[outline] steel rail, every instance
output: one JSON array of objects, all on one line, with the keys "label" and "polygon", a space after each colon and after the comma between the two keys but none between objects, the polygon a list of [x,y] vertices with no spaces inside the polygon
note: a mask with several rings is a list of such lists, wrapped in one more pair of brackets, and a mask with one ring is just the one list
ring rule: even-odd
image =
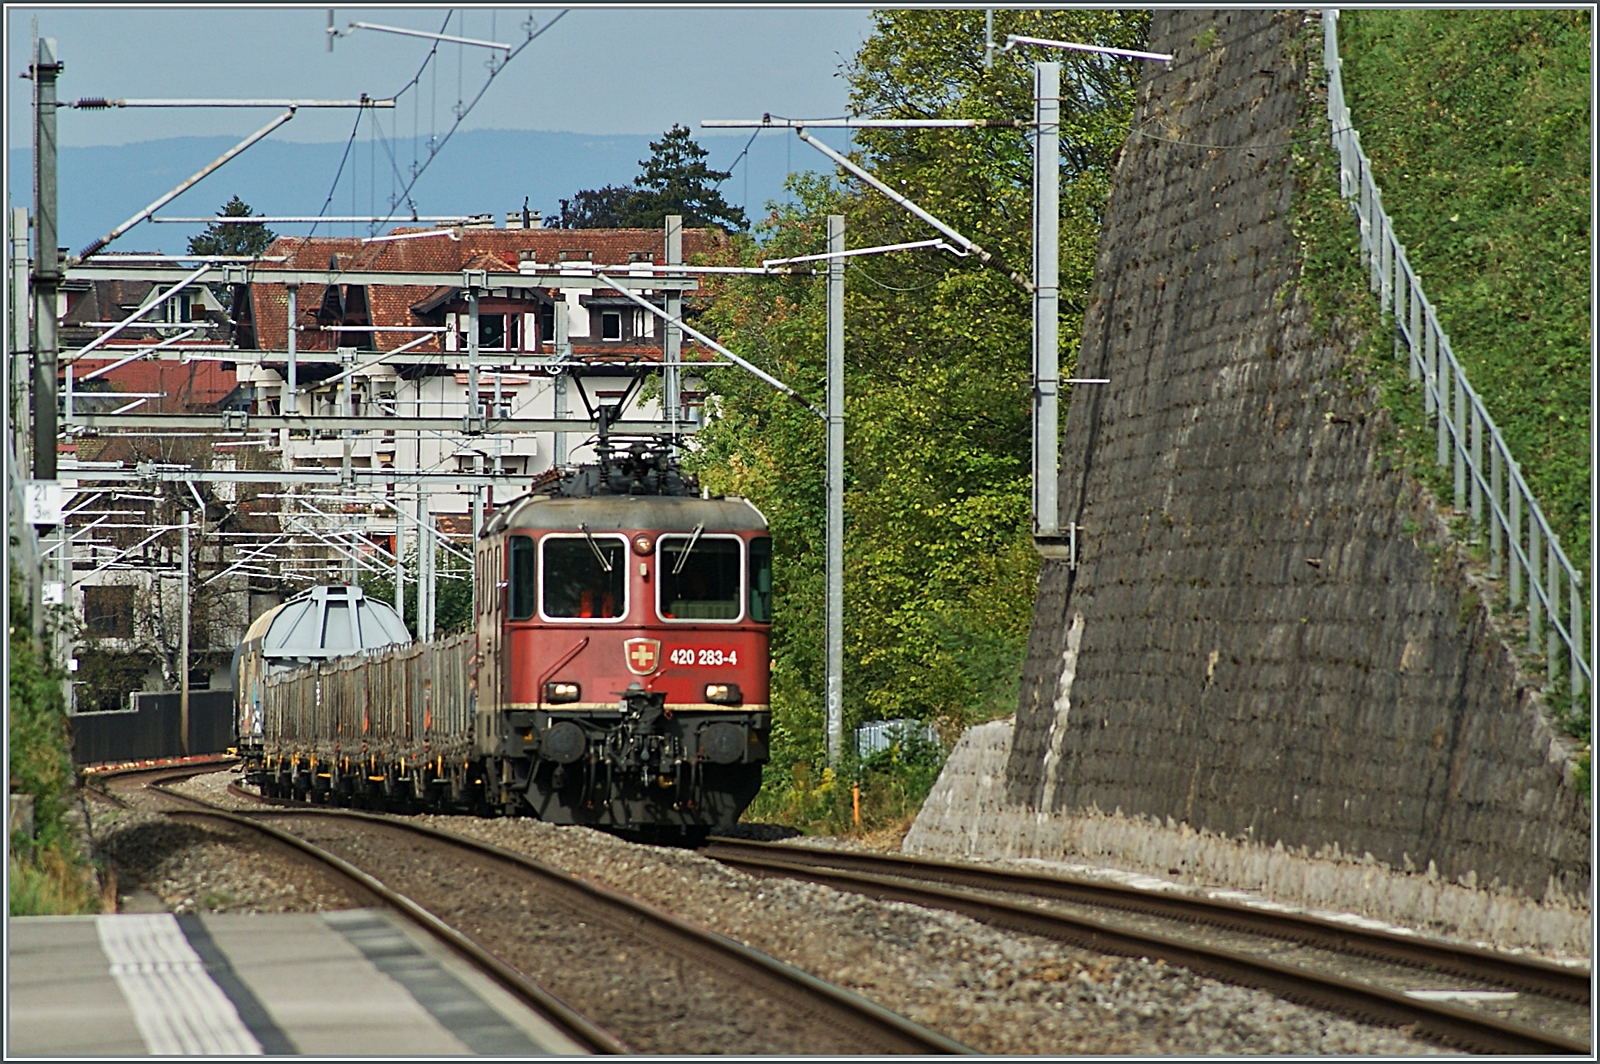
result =
[{"label": "steel rail", "polygon": [[354,885],[362,893],[372,896],[402,914],[473,965],[575,1041],[599,1054],[628,1054],[632,1051],[626,1044],[427,909],[342,858],[296,836],[255,819],[215,807],[201,799],[172,791],[158,783],[150,787],[164,796],[198,808],[166,811],[165,815],[173,819],[212,819],[250,829],[289,847],[313,861],[331,869]]},{"label": "steel rail", "polygon": [[643,925],[665,933],[683,949],[708,957],[724,971],[741,978],[765,981],[872,1040],[874,1053],[950,1054],[969,1055],[975,1051],[848,990],[841,988],[787,963],[627,895],[563,871],[519,853],[492,844],[391,817],[362,812],[311,807],[252,811],[247,819],[317,816],[377,823],[509,865],[540,880],[540,885],[577,907],[589,909],[615,926],[630,929]]},{"label": "steel rail", "polygon": [[160,759],[149,762],[135,762],[85,767],[82,771],[86,791],[126,808],[128,804],[110,790],[110,783],[114,780],[160,774],[170,774],[177,779],[215,770],[236,762],[238,758],[232,755],[200,755],[189,760],[173,759]]},{"label": "steel rail", "polygon": [[803,850],[794,846],[716,838],[701,853],[720,860],[752,856],[798,864],[827,866],[976,889],[994,890],[1077,903],[1212,926],[1298,943],[1310,947],[1488,982],[1512,989],[1588,1006],[1591,1000],[1591,971],[1470,946],[1369,929],[1311,915],[1267,910],[1224,900],[1158,892],[1106,882],[888,854]]},{"label": "steel rail", "polygon": [[1102,953],[1162,960],[1222,981],[1261,990],[1307,1006],[1343,1014],[1376,1025],[1414,1028],[1418,1033],[1441,1043],[1470,1051],[1525,1054],[1591,1054],[1588,1043],[1445,1004],[1413,998],[1402,993],[1229,950],[1116,926],[1086,917],[1061,913],[960,890],[883,875],[805,862],[810,853],[795,860],[711,850],[707,853],[727,865],[753,874],[803,880],[867,896],[961,913],[986,924],[1054,939]]}]

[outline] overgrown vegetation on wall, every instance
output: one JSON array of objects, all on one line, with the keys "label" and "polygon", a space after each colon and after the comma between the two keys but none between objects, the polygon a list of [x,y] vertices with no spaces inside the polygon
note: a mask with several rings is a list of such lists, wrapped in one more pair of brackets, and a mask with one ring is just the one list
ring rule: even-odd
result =
[{"label": "overgrown vegetation on wall", "polygon": [[[1388,331],[1382,326],[1377,297],[1369,291],[1369,276],[1359,257],[1359,235],[1355,218],[1338,191],[1338,160],[1329,142],[1325,91],[1309,92],[1302,106],[1302,137],[1294,152],[1298,184],[1294,223],[1305,257],[1301,295],[1310,302],[1315,324],[1360,342],[1344,367],[1349,386],[1360,391],[1374,386],[1393,428],[1392,454],[1439,499],[1448,499],[1453,491],[1447,468],[1436,465],[1436,433],[1424,414],[1420,383],[1410,380],[1405,362],[1394,358]],[[1583,556],[1568,554],[1580,568],[1587,559],[1588,529],[1588,404],[1571,404],[1572,369],[1560,370],[1551,362],[1545,365],[1552,389],[1546,394],[1535,381],[1523,381],[1520,392],[1498,396],[1500,406],[1514,410],[1548,401],[1561,403],[1571,418],[1552,426],[1541,436],[1543,447],[1562,439],[1576,447],[1568,429],[1581,412]],[[1587,710],[1551,691],[1546,699],[1558,726],[1587,743],[1592,728]],[[1320,30],[1313,28],[1305,44],[1313,85],[1324,87]],[[1501,204],[1502,218],[1486,208],[1480,210],[1488,228],[1503,234],[1515,223],[1516,204]],[[1486,603],[1511,629],[1520,630],[1522,614],[1508,607],[1503,593]],[[1435,284],[1409,244],[1408,251],[1432,300]],[[1481,562],[1487,558],[1487,544],[1477,535],[1463,545]],[[1502,416],[1478,383],[1477,369],[1467,362],[1469,374],[1497,421]],[[1581,789],[1587,789],[1589,758],[1586,746],[1577,764]],[[1458,292],[1472,287],[1461,279],[1446,276],[1439,287]],[[1478,361],[1511,360],[1511,353],[1496,347]],[[1467,356],[1440,309],[1441,320],[1464,363]],[[1454,15],[1446,12],[1361,12],[1365,15]],[[1394,213],[1382,171],[1378,173],[1387,211]],[[1540,335],[1536,322],[1520,325],[1524,337]],[[1522,664],[1532,674],[1543,672],[1542,662],[1527,660]],[[1466,540],[1471,534],[1464,520],[1456,521],[1455,530]],[[1341,17],[1341,51],[1349,55],[1344,21]],[[1353,64],[1347,60],[1344,69],[1348,98]],[[1524,460],[1523,470],[1537,493],[1541,489]],[[1581,374],[1587,382],[1589,360],[1585,350]],[[1584,255],[1587,262],[1587,217],[1584,213]],[[1507,429],[1508,441],[1517,454],[1518,442]],[[1434,272],[1449,275],[1442,261]],[[1582,327],[1587,330],[1587,294]],[[1366,146],[1365,126],[1356,120]],[[1520,12],[1484,12],[1498,16]],[[1546,509],[1553,525],[1557,517]],[[1562,529],[1563,543],[1571,543]]]},{"label": "overgrown vegetation on wall", "polygon": [[1345,94],[1388,212],[1459,359],[1509,445],[1569,558],[1587,578],[1590,572],[1591,190],[1591,11],[1483,10],[1352,10],[1339,19]]},{"label": "overgrown vegetation on wall", "polygon": [[34,831],[31,837],[20,831],[11,833],[9,857],[9,912],[13,915],[66,914],[96,912],[100,908],[92,873],[67,818],[73,778],[60,671],[52,668],[33,640],[29,607],[14,569],[9,575],[10,615],[10,671],[8,676],[9,776],[13,793],[33,797]]},{"label": "overgrown vegetation on wall", "polygon": [[[853,260],[846,272],[846,422],[845,731],[866,720],[905,718],[933,722],[948,746],[970,724],[1014,712],[1039,563],[1030,538],[1030,297],[999,271],[929,249]],[[817,415],[738,371],[718,371],[710,381],[718,417],[698,438],[691,464],[712,491],[748,495],[769,517],[774,531],[777,616],[773,636],[774,740],[766,784],[750,815],[826,830],[855,823],[851,781],[861,784],[863,830],[913,815],[937,773],[939,752],[902,747],[872,763],[841,766],[842,779],[824,772],[824,433]],[[1002,54],[984,68],[982,11],[878,11],[873,33],[848,69],[854,113],[879,117],[1030,118],[1032,111],[1032,55]],[[1031,257],[1031,147],[1021,129],[860,130],[856,155],[872,172],[1027,276]],[[1090,284],[1111,165],[1130,121],[1138,72],[1132,62],[1053,52],[1063,62],[1061,334],[1075,348]],[[708,285],[700,326],[822,406],[825,390],[825,282],[821,279],[732,279]],[[844,214],[849,248],[927,239],[934,231],[872,189],[812,177],[794,180],[797,204],[772,212],[738,251],[745,261],[826,251],[826,215]],[[994,31],[1137,48],[1145,38],[1145,12],[997,10]]]}]

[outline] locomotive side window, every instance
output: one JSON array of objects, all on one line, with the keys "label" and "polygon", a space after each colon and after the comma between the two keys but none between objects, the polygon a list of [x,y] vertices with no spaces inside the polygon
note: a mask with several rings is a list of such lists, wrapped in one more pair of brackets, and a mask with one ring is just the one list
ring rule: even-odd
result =
[{"label": "locomotive side window", "polygon": [[612,536],[545,536],[541,544],[543,563],[543,613],[550,618],[619,618],[626,614],[627,541]]},{"label": "locomotive side window", "polygon": [[518,535],[510,537],[509,544],[511,601],[510,610],[511,620],[528,620],[534,616],[537,606],[537,570],[533,538]]},{"label": "locomotive side window", "polygon": [[737,620],[741,613],[741,541],[735,536],[665,535],[660,538],[658,572],[658,608],[661,618],[669,620]]},{"label": "locomotive side window", "polygon": [[749,620],[760,623],[772,623],[772,540],[768,537],[759,537],[749,541]]}]

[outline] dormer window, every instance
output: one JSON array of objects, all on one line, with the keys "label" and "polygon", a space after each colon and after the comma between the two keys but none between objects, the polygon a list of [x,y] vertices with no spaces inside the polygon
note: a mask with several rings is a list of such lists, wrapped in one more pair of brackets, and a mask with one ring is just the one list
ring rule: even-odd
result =
[{"label": "dormer window", "polygon": [[631,251],[628,255],[628,262],[631,264],[639,263],[648,264],[652,263],[652,253],[648,251]]},{"label": "dormer window", "polygon": [[592,252],[584,249],[560,249],[558,253],[558,262],[587,262],[592,261]]},{"label": "dormer window", "polygon": [[479,350],[487,350],[502,351],[506,349],[507,330],[505,314],[479,314]]},{"label": "dormer window", "polygon": [[[478,347],[480,351],[506,351],[519,349],[520,315],[502,313],[480,313],[478,320]],[[468,351],[467,329],[470,319],[466,312],[447,314],[447,327],[455,331],[447,336],[446,350]]]},{"label": "dormer window", "polygon": [[601,340],[606,341],[622,341],[622,313],[618,311],[601,311]]}]

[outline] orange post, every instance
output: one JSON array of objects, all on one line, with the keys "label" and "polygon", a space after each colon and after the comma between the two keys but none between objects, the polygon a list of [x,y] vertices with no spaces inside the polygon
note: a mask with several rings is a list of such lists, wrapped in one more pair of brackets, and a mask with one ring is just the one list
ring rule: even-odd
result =
[{"label": "orange post", "polygon": [[852,783],[853,822],[855,826],[859,827],[861,823],[859,783]]}]

